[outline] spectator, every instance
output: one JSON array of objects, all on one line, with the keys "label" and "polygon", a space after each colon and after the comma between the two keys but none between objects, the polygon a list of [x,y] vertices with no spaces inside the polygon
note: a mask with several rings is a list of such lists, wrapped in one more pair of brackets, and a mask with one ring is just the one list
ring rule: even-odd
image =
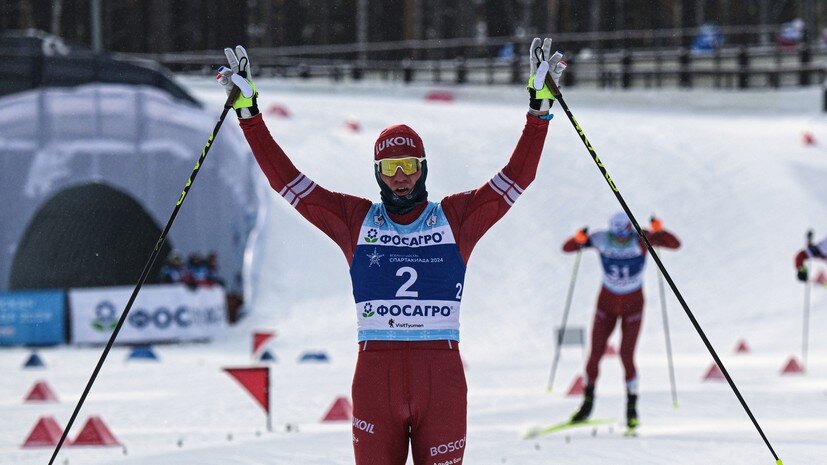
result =
[{"label": "spectator", "polygon": [[207,283],[210,285],[219,285],[224,286],[224,280],[220,277],[218,273],[217,258],[217,254],[214,252],[210,252],[206,259],[207,277]]},{"label": "spectator", "polygon": [[778,44],[783,47],[790,48],[797,46],[804,38],[805,29],[804,28],[804,20],[797,18],[789,22],[783,24],[778,36]]},{"label": "spectator", "polygon": [[703,25],[699,28],[698,35],[695,37],[692,48],[694,52],[711,52],[721,47],[724,43],[724,39],[721,31],[718,25],[712,21]]},{"label": "spectator", "polygon": [[208,268],[205,260],[199,253],[191,253],[188,259],[187,267],[191,275],[195,286],[205,285],[208,280]]},{"label": "spectator", "polygon": [[190,272],[184,265],[180,253],[173,251],[168,255],[167,260],[163,267],[161,269],[161,282],[166,283],[175,283],[188,282],[192,280]]}]

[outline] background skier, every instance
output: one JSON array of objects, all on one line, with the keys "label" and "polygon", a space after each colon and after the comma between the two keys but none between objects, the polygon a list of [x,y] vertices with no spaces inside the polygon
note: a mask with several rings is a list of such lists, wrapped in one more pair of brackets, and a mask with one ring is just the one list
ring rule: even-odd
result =
[{"label": "background skier", "polygon": [[[642,240],[636,234],[626,212],[620,211],[611,217],[608,230],[601,230],[588,234],[585,228],[563,243],[563,251],[569,253],[586,248],[595,248],[600,255],[603,272],[603,281],[597,303],[593,322],[590,353],[586,366],[584,398],[582,405],[572,418],[572,422],[584,421],[591,415],[595,394],[595,387],[599,371],[599,363],[606,349],[607,341],[620,319],[622,336],[620,347],[620,357],[624,367],[627,393],[627,427],[636,428],[638,424],[637,406],[638,392],[638,377],[634,361],[635,349],[642,322],[644,300],[642,291],[645,261],[647,250]],[[663,229],[661,221],[653,217],[650,230],[643,231],[653,246],[675,249],[680,246],[679,240],[671,233]]]},{"label": "background skier", "polygon": [[827,260],[827,236],[818,243],[814,244],[809,244],[806,248],[799,250],[794,259],[794,263],[797,271],[797,276],[800,281],[806,282],[808,278],[808,270],[806,262],[808,259],[815,258],[819,258],[823,260]]}]

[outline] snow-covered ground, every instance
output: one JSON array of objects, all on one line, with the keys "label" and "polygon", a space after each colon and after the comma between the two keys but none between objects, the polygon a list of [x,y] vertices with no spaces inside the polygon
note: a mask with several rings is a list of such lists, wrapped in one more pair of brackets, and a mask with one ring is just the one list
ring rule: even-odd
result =
[{"label": "snow-covered ground", "polygon": [[[663,254],[663,261],[785,464],[822,464],[827,453],[827,341],[827,288],[813,288],[808,374],[779,376],[788,357],[801,354],[803,286],[795,280],[792,259],[809,227],[820,237],[827,233],[827,117],[819,113],[820,89],[733,93],[705,91],[574,91],[566,93],[568,103],[633,211],[642,223],[654,213],[683,240],[683,249]],[[624,439],[618,427],[580,430],[526,441],[521,437],[532,427],[554,423],[569,416],[581,400],[564,394],[583,366],[583,351],[565,347],[552,395],[545,390],[553,353],[552,334],[560,320],[574,257],[560,253],[560,244],[579,227],[602,228],[619,205],[561,110],[552,122],[537,179],[507,216],[479,243],[470,262],[463,305],[462,344],[469,388],[467,464],[770,464],[775,461],[726,383],[701,380],[712,360],[675,298],[667,295],[680,408],[672,408],[656,274],[652,262],[647,272],[645,323],[639,346],[641,437]],[[125,448],[63,448],[57,464],[352,464],[350,425],[319,422],[337,395],[348,395],[356,356],[355,322],[346,263],[337,247],[271,192],[269,217],[257,245],[251,316],[214,343],[155,347],[161,363],[126,363],[126,348],[114,348],[83,409],[71,438],[89,415],[100,415]],[[267,117],[271,131],[302,171],[327,188],[378,200],[371,164],[373,139],[384,126],[401,121],[410,125],[422,135],[429,159],[428,189],[432,200],[482,185],[505,164],[523,126],[526,98],[521,89],[463,88],[453,104],[423,102],[424,88],[305,85],[258,81],[262,111],[277,103],[291,110],[291,118]],[[0,464],[45,464],[53,451],[19,449],[38,417],[52,414],[64,427],[100,353],[100,348],[63,347],[39,351],[48,367],[40,372],[20,369],[29,351],[17,347],[0,352]],[[273,373],[274,433],[266,432],[263,412],[220,368],[248,365],[252,329],[276,328]],[[574,296],[570,325],[588,328],[599,284],[599,263],[593,252],[584,255]],[[603,362],[594,417],[622,419],[624,387],[618,357],[606,357]],[[207,78],[182,80],[218,114],[224,94]],[[22,398],[37,379],[47,380],[60,397],[60,404],[22,404]],[[311,349],[329,352],[330,364],[298,364],[298,354]],[[360,121],[362,132],[349,132],[344,125],[348,116]],[[743,338],[753,352],[736,356],[733,348]],[[811,131],[819,145],[803,146],[801,132]],[[222,130],[237,130],[234,120]]]}]

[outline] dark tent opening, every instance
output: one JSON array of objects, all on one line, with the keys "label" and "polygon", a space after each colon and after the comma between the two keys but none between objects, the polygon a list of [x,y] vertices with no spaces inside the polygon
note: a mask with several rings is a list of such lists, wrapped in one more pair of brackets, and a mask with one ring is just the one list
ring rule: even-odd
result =
[{"label": "dark tent opening", "polygon": [[[127,194],[102,183],[93,183],[68,188],[58,193],[46,202],[29,223],[17,248],[12,264],[10,278],[10,290],[34,289],[135,285],[162,231],[142,206]],[[163,247],[146,283],[159,283],[159,271],[171,248],[168,241]]]}]

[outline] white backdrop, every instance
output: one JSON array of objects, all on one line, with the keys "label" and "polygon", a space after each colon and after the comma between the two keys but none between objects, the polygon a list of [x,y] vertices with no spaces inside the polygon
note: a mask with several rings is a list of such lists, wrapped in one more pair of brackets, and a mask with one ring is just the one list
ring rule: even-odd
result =
[{"label": "white backdrop", "polygon": [[[120,343],[145,343],[159,341],[182,341],[211,339],[221,334],[226,328],[226,302],[224,289],[219,286],[199,288],[191,290],[181,284],[144,286],[135,301],[116,341]],[[69,305],[71,317],[71,342],[85,344],[103,344],[107,342],[134,288],[128,286],[120,287],[73,289],[69,291]]]}]

